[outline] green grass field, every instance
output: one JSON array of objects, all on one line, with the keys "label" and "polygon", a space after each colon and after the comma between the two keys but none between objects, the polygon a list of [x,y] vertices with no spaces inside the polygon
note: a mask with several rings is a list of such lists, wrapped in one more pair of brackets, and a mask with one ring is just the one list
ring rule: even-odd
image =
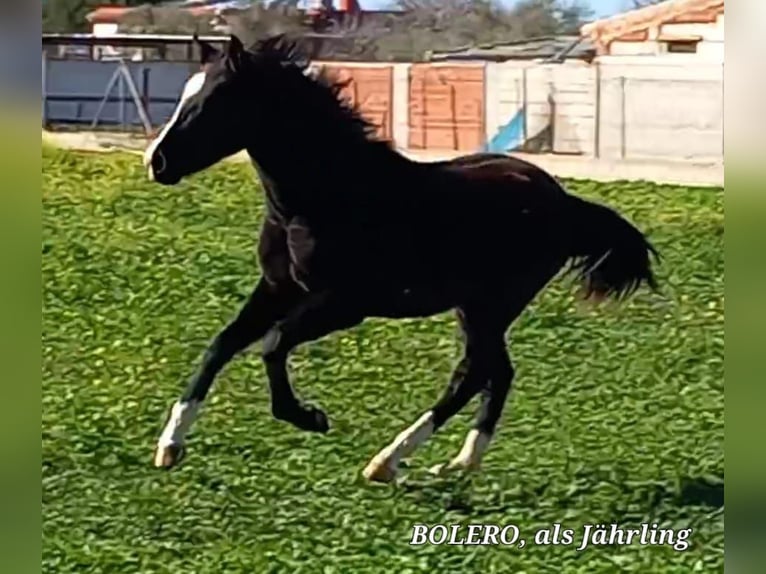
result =
[{"label": "green grass field", "polygon": [[[239,358],[224,371],[188,441],[189,457],[173,472],[156,471],[151,464],[152,449],[171,403],[180,392],[209,339],[231,318],[259,275],[254,250],[264,205],[250,166],[224,164],[171,189],[149,184],[136,156],[43,151],[43,572],[298,573],[510,572],[518,574],[723,572],[723,313],[723,191],[630,183],[566,182],[573,193],[609,203],[648,233],[665,258],[658,271],[663,296],[642,292],[623,305],[596,309],[579,305],[572,284],[559,279],[546,290],[513,327],[509,339],[518,377],[500,429],[479,476],[432,479],[425,469],[456,454],[469,427],[474,403],[413,457],[402,485],[368,486],[359,476],[366,461],[436,400],[461,350],[453,316],[402,322],[375,320],[299,349],[290,363],[301,396],[327,410],[333,428],[327,436],[305,434],[271,419],[263,369],[256,351]],[[568,546],[534,545],[534,531],[558,523],[577,532],[587,523],[616,523],[628,527],[644,522],[677,528],[692,527],[691,548],[682,553],[665,546]],[[413,523],[517,524],[528,543],[525,548],[497,546],[409,546]]]}]

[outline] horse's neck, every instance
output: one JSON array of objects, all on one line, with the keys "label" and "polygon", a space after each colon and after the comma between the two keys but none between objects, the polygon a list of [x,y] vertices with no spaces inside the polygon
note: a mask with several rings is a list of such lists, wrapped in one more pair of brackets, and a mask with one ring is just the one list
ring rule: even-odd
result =
[{"label": "horse's neck", "polygon": [[[310,207],[310,194],[312,190],[307,184],[307,174],[311,171],[316,171],[305,165],[295,165],[303,162],[296,162],[292,164],[278,158],[272,150],[265,154],[248,147],[248,153],[262,185],[266,198],[269,211],[281,219],[286,219],[299,214],[304,215]],[[295,152],[284,153],[284,157],[289,158],[294,156]]]},{"label": "horse's neck", "polygon": [[274,181],[259,165],[251,155],[251,163],[257,174],[266,198],[267,210],[269,215],[284,223],[284,221],[287,210],[285,206],[281,203],[279,196],[277,194],[277,188]]},{"label": "horse's neck", "polygon": [[[373,187],[381,187],[385,177],[394,170],[394,165],[408,161],[394,151],[373,144],[363,143],[356,145],[342,146],[338,149],[317,147],[309,142],[307,146],[282,152],[275,147],[264,149],[255,146],[248,148],[249,155],[263,185],[269,207],[273,213],[286,217],[297,215],[309,215],[315,206],[333,202],[336,197],[342,201],[341,195],[350,193],[357,194],[373,192]],[[358,176],[361,172],[371,178],[363,182]]]}]

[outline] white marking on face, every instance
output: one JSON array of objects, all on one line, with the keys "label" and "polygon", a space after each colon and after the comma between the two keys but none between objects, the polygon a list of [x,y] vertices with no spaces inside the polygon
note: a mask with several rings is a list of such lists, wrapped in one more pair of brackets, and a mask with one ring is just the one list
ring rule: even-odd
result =
[{"label": "white marking on face", "polygon": [[151,164],[154,154],[159,146],[178,120],[183,107],[188,100],[201,91],[206,80],[206,72],[198,72],[189,78],[184,87],[182,94],[175,110],[169,121],[165,125],[159,134],[149,145],[145,151],[143,159],[145,168],[148,169],[149,178],[153,180],[154,176]]},{"label": "white marking on face", "polygon": [[187,402],[176,402],[172,408],[170,417],[158,441],[157,446],[161,449],[170,445],[182,445],[186,435],[197,416],[200,406],[200,402],[192,400]]}]

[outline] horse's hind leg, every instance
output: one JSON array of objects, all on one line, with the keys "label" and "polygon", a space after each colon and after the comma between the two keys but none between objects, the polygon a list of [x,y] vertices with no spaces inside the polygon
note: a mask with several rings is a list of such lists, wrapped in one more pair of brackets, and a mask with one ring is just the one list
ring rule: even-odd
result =
[{"label": "horse's hind leg", "polygon": [[200,365],[192,377],[183,393],[173,406],[169,418],[157,444],[154,462],[157,467],[170,468],[182,460],[184,449],[184,439],[192,424],[218,373],[236,354],[263,337],[266,333],[302,296],[298,290],[288,285],[280,288],[261,279],[238,314],[213,340],[206,350]]},{"label": "horse's hind leg", "polygon": [[490,312],[467,310],[459,310],[458,315],[465,338],[465,351],[453,374],[449,385],[435,405],[425,413],[411,426],[402,432],[372,459],[363,471],[363,475],[369,480],[379,482],[390,482],[396,475],[400,460],[410,454],[470,401],[486,385],[491,371],[492,363],[504,348],[505,344],[503,336],[504,328],[497,323]]},{"label": "horse's hind leg", "polygon": [[446,470],[462,469],[467,470],[475,470],[479,468],[482,457],[492,439],[497,424],[501,416],[511,385],[514,375],[514,370],[505,346],[497,349],[492,358],[488,382],[481,392],[481,403],[475,426],[469,431],[461,451],[446,465],[438,465],[432,469],[435,474],[439,474]]},{"label": "horse's hind leg", "polygon": [[[461,451],[447,464],[438,465],[431,470],[435,473],[457,469],[474,470],[479,468],[483,456],[493,437],[504,408],[514,377],[514,370],[505,343],[500,347],[495,347],[488,365],[489,374],[487,383],[481,391],[481,403],[474,427],[467,435]],[[560,265],[554,264],[549,269],[543,268],[537,273],[530,274],[508,291],[507,297],[503,304],[495,307],[498,324],[504,332],[545,285],[555,274]]]}]

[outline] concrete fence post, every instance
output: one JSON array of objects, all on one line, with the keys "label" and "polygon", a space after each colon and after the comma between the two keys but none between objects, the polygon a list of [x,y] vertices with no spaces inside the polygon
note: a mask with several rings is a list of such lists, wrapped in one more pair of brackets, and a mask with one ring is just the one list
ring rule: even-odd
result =
[{"label": "concrete fence post", "polygon": [[409,146],[409,105],[410,89],[409,76],[411,64],[405,63],[396,63],[393,65],[392,126],[392,137],[395,147],[399,149],[407,149]]},{"label": "concrete fence post", "polygon": [[123,75],[121,75],[118,82],[119,115],[120,129],[124,131],[126,128],[126,115],[125,88],[125,80]]},{"label": "concrete fence post", "polygon": [[146,112],[147,117],[149,120],[149,124],[152,125],[151,112],[151,102],[150,79],[151,68],[150,68],[144,64],[141,69],[141,98],[142,104]]},{"label": "concrete fence post", "polygon": [[596,62],[595,75],[595,89],[594,122],[594,145],[593,154],[596,159],[600,158],[601,122],[601,97],[602,93],[601,78],[601,66],[599,62]]},{"label": "concrete fence post", "polygon": [[620,110],[621,115],[620,134],[620,156],[622,160],[626,158],[626,115],[626,80],[625,76],[620,76],[620,99],[621,103]]},{"label": "concrete fence post", "polygon": [[522,67],[522,104],[521,108],[523,111],[523,118],[522,125],[523,135],[521,147],[522,151],[526,151],[529,137],[528,128],[528,121],[529,117],[528,108],[528,75],[527,77],[528,68],[526,65]]}]

